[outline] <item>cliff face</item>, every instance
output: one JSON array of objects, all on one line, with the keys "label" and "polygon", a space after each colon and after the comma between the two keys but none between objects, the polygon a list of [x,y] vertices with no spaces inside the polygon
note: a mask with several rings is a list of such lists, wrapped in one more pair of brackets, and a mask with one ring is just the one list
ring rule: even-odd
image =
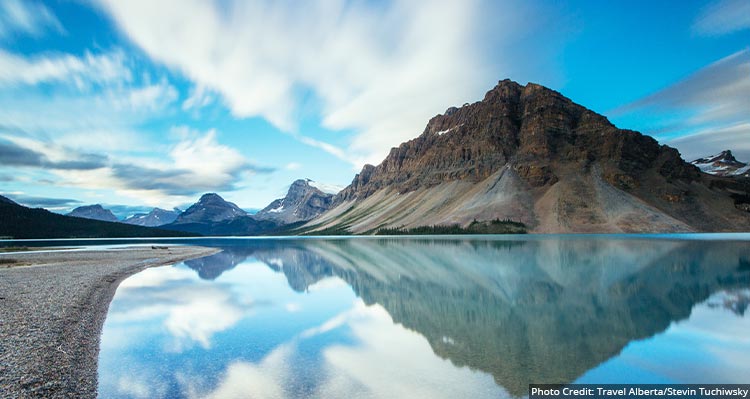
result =
[{"label": "cliff face", "polygon": [[380,165],[366,165],[349,186],[336,196],[334,208],[309,226],[345,228],[360,233],[380,228],[454,223],[467,224],[473,219],[484,220],[496,218],[522,221],[538,232],[734,231],[750,229],[750,214],[742,210],[742,195],[746,196],[747,184],[740,181],[717,181],[681,159],[679,152],[637,132],[618,129],[606,119],[554,91],[535,84],[522,85],[505,79],[485,95],[482,101],[459,108],[454,107],[431,119],[420,136],[393,149]]},{"label": "cliff face", "polygon": [[309,220],[315,218],[329,209],[335,196],[324,192],[310,184],[311,181],[304,179],[299,179],[292,183],[285,197],[275,200],[265,208],[253,216],[258,220],[269,220],[277,222],[280,224],[286,224]]}]

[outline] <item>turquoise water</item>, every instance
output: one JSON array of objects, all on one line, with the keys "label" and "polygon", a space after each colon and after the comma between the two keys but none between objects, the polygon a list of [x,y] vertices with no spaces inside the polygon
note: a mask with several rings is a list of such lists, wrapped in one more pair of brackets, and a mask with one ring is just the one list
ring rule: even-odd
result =
[{"label": "turquoise water", "polygon": [[99,386],[101,398],[233,398],[256,397],[365,398],[516,397],[526,395],[528,383],[596,383],[643,382],[746,383],[750,370],[750,316],[750,243],[748,235],[681,236],[570,236],[313,239],[201,239],[187,242],[224,248],[219,254],[170,266],[148,269],[125,280],[118,289],[103,329],[99,365]]}]

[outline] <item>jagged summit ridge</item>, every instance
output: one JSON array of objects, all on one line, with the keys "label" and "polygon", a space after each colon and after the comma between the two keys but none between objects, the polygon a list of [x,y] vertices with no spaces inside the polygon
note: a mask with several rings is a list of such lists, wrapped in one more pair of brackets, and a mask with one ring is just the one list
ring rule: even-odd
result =
[{"label": "jagged summit ridge", "polygon": [[750,172],[750,166],[746,163],[738,161],[734,156],[730,150],[726,150],[716,155],[712,155],[694,160],[691,163],[699,168],[702,172],[720,176],[735,176],[748,175]]},{"label": "jagged summit ridge", "polygon": [[[381,188],[395,186],[402,193],[455,180],[481,181],[510,163],[523,180],[535,187],[552,184],[558,180],[551,164],[556,161],[589,163],[594,160],[616,159],[626,172],[635,173],[645,168],[663,152],[663,161],[673,165],[671,173],[687,178],[694,178],[697,172],[692,168],[683,166],[676,150],[661,146],[653,139],[635,132],[619,130],[604,117],[577,104],[557,92],[533,83],[524,86],[509,80],[503,80],[485,95],[482,101],[459,108],[449,108],[446,113],[432,118],[421,135],[393,149],[383,162],[376,167],[367,164],[350,185],[343,191],[339,199],[365,198]],[[631,152],[628,147],[639,147]],[[614,181],[618,176],[607,176]]]},{"label": "jagged summit ridge", "polygon": [[334,195],[321,191],[311,179],[298,179],[292,183],[285,197],[273,201],[266,207],[254,215],[254,218],[260,220],[271,220],[282,224],[286,224],[313,219],[329,209],[333,201]]},{"label": "jagged summit ridge", "polygon": [[247,213],[235,204],[224,200],[221,196],[215,193],[208,193],[201,196],[198,202],[192,205],[176,218],[174,224],[194,223],[217,222],[228,220],[247,215]]}]

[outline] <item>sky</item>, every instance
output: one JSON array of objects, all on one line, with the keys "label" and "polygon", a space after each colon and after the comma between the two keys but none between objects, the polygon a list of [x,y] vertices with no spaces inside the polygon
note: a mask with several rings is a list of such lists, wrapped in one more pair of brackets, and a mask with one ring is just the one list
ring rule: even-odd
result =
[{"label": "sky", "polygon": [[223,0],[1,0],[0,5],[0,193],[24,205],[65,212],[79,205],[99,203],[112,208],[119,217],[154,207],[184,207],[211,191],[247,209],[257,209],[284,195],[292,181],[303,177],[334,186],[346,186],[365,163],[379,164],[391,148],[422,133],[428,120],[452,106],[478,101],[501,79],[540,83],[609,118],[618,127],[640,131],[678,149],[687,161],[731,148],[740,161],[750,161],[750,0],[660,2],[635,0],[615,1],[468,0],[464,1],[370,0],[273,1]]}]

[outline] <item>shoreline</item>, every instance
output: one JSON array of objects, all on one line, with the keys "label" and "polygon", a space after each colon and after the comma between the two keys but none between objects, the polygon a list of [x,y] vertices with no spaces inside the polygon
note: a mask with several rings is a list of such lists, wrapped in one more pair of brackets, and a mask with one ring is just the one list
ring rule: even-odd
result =
[{"label": "shoreline", "polygon": [[190,246],[137,247],[97,250],[0,254],[0,259],[14,259],[18,266],[9,263],[0,268],[0,378],[0,390],[6,398],[66,398],[70,397],[93,398],[97,397],[97,372],[100,335],[112,299],[121,281],[146,268],[173,264],[186,260],[210,255],[220,251],[214,248]]}]

